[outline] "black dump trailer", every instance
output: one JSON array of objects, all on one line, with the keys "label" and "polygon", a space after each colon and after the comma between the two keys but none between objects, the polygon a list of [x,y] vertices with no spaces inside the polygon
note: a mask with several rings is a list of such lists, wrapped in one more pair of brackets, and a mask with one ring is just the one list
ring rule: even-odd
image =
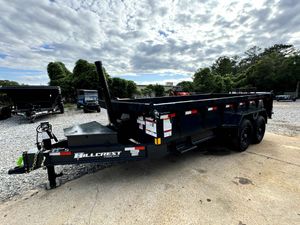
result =
[{"label": "black dump trailer", "polygon": [[56,86],[13,86],[9,87],[0,87],[0,93],[4,93],[8,96],[12,103],[12,112],[13,114],[25,116],[30,122],[34,122],[37,117],[43,115],[57,113],[64,113],[64,108],[62,100],[61,91],[60,87]]},{"label": "black dump trailer", "polygon": [[247,94],[206,94],[187,96],[181,96],[150,98],[129,100],[111,100],[107,84],[102,69],[101,62],[96,62],[96,66],[102,88],[101,92],[105,101],[102,102],[102,106],[107,109],[108,116],[110,121],[108,125],[103,125],[95,121],[70,127],[64,130],[66,139],[58,140],[52,132],[52,126],[47,122],[41,123],[37,129],[37,136],[45,132],[49,136],[40,141],[37,137],[37,148],[23,153],[23,164],[10,170],[9,174],[26,173],[41,167],[47,167],[50,188],[56,187],[56,177],[62,175],[55,173],[54,166],[69,164],[120,162],[135,160],[142,160],[153,157],[159,157],[171,153],[183,153],[197,148],[200,143],[220,136],[224,139],[231,140],[233,148],[238,151],[245,151],[250,144],[256,144],[262,141],[268,118],[271,118],[273,101],[271,93]]}]

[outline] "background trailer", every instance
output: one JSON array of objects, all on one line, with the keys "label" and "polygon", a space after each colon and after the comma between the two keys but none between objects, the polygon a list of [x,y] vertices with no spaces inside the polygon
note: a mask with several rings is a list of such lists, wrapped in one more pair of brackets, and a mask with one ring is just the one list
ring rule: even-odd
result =
[{"label": "background trailer", "polygon": [[42,115],[56,113],[64,113],[64,108],[62,100],[61,91],[60,87],[56,86],[12,86],[10,87],[0,87],[0,93],[4,93],[8,96],[12,103],[12,113],[24,116],[32,122],[34,122],[35,118]]}]

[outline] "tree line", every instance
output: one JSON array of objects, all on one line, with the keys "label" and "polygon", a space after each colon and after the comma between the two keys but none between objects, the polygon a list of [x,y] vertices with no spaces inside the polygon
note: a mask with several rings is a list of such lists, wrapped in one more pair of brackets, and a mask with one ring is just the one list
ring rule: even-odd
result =
[{"label": "tree line", "polygon": [[[50,80],[49,85],[56,86],[60,86],[62,91],[62,95],[66,98],[66,100],[71,102],[76,99],[76,90],[81,89],[89,89],[100,90],[99,78],[97,74],[95,64],[94,64],[80,58],[75,64],[72,72],[67,69],[65,65],[61,62],[50,62],[47,67],[48,76]],[[105,68],[103,68],[108,84],[111,94],[113,98],[132,98],[137,95],[140,96],[161,96],[165,95],[164,87],[158,84],[152,85],[147,85],[143,90],[139,91],[135,82],[133,81],[120,78],[116,77],[112,77],[106,72]]]},{"label": "tree line", "polygon": [[[96,65],[80,58],[75,64],[72,72],[67,69],[65,65],[61,62],[50,62],[47,67],[48,75],[50,80],[49,85],[60,86],[62,91],[62,95],[69,101],[74,101],[76,98],[76,90],[81,89],[89,89],[100,90],[99,78],[96,71]],[[136,84],[132,81],[116,77],[112,77],[106,72],[105,68],[103,68],[110,90],[112,97],[119,98],[132,98],[138,92]]]},{"label": "tree line", "polygon": [[213,92],[217,93],[230,91],[236,88],[255,88],[259,91],[269,91],[273,90],[276,93],[281,93],[287,91],[295,91],[297,83],[300,81],[300,52],[292,45],[277,44],[268,48],[262,49],[256,46],[249,49],[245,52],[243,56],[235,56],[231,57],[227,56],[221,56],[209,67],[199,68],[195,73],[191,82],[187,81],[180,82],[178,85],[182,87],[184,91],[207,92]]}]

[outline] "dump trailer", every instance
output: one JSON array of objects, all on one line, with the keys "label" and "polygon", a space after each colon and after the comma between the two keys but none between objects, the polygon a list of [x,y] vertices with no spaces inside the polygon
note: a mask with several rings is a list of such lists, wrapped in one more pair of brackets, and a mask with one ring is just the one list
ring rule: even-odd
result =
[{"label": "dump trailer", "polygon": [[[109,124],[103,125],[95,121],[77,125],[64,129],[66,139],[58,140],[53,133],[51,124],[47,122],[41,123],[37,129],[37,148],[23,153],[22,157],[23,161],[19,166],[9,170],[9,174],[27,173],[41,167],[47,168],[50,189],[57,187],[56,178],[63,174],[55,174],[55,165],[91,163],[104,163],[121,162],[158,157],[172,153],[183,153],[197,148],[200,143],[215,138],[230,140],[235,151],[245,151],[250,144],[256,144],[262,141],[265,131],[267,121],[272,115],[273,100],[271,93],[247,94],[203,94],[199,95],[164,97],[124,100],[111,100],[108,88],[102,68],[102,64],[98,61],[96,65],[103,96],[102,107],[107,109]],[[40,140],[38,136],[45,137]]]},{"label": "dump trailer", "polygon": [[64,108],[62,100],[61,91],[60,87],[56,86],[11,86],[9,87],[0,87],[0,93],[4,93],[8,96],[12,103],[11,109],[13,114],[20,115],[26,117],[30,122],[34,122],[35,119],[39,116],[56,113],[64,113]]}]

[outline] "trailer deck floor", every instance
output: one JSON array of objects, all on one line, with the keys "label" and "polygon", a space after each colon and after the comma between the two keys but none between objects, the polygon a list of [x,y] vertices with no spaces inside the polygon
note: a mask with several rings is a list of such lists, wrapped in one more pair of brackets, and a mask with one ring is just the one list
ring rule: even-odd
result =
[{"label": "trailer deck floor", "polygon": [[234,224],[238,225],[247,224],[288,224],[300,224],[300,136],[294,137],[288,137],[267,133],[265,139],[261,144],[251,146],[246,152],[239,154],[216,148],[213,153],[190,152],[179,157],[171,156],[153,161],[144,161],[114,166],[82,177],[67,183],[56,189],[49,191],[42,190],[29,192],[25,196],[0,204],[0,211],[1,224],[19,224],[21,220],[23,224],[166,224]]}]

